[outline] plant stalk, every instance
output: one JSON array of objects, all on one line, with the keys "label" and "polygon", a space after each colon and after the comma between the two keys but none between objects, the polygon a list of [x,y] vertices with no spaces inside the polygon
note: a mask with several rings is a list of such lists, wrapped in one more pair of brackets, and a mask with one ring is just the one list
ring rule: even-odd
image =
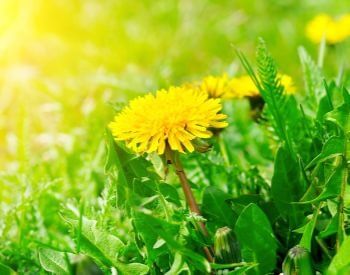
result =
[{"label": "plant stalk", "polygon": [[228,154],[226,147],[226,145],[223,138],[220,134],[220,132],[217,137],[218,142],[220,149],[220,151],[224,161],[226,167],[228,167],[230,166],[230,162]]},{"label": "plant stalk", "polygon": [[[337,239],[336,242],[336,250],[338,251],[342,242],[343,242],[344,236],[344,200],[347,182],[348,173],[347,170],[344,174],[341,185],[341,191],[339,195],[338,209],[337,210],[339,216],[338,221]],[[339,164],[344,166],[343,170],[344,169],[348,169],[346,167],[346,162],[343,158],[339,160],[343,163]]]},{"label": "plant stalk", "polygon": [[[188,206],[191,212],[201,216],[201,213],[191,188],[184,170],[180,160],[177,154],[170,149],[168,145],[166,151],[166,157],[169,162],[173,165],[180,181],[185,197]],[[204,223],[202,222],[198,222],[199,228],[204,237],[208,237],[210,235],[209,234]],[[213,262],[213,257],[209,248],[208,247],[204,247],[203,249],[207,259],[209,262]]]}]

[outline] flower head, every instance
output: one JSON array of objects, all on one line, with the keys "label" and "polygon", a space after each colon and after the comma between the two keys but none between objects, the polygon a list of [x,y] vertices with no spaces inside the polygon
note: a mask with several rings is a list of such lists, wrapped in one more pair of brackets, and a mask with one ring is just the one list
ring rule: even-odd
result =
[{"label": "flower head", "polygon": [[221,75],[223,76],[208,76],[203,79],[199,86],[199,89],[204,91],[208,94],[210,98],[229,98],[231,93],[230,92],[230,86],[227,84],[229,83],[228,78],[226,74]]},{"label": "flower head", "polygon": [[172,87],[167,90],[159,90],[156,95],[150,94],[132,100],[114,119],[109,125],[113,135],[117,140],[126,142],[127,147],[138,153],[149,153],[156,152],[160,155],[164,153],[166,145],[172,149],[183,153],[185,149],[190,152],[194,151],[193,140],[197,138],[208,138],[212,136],[211,128],[223,128],[227,126],[226,115],[220,113],[222,107],[219,99],[209,99],[207,94],[203,91],[182,87]]},{"label": "flower head", "polygon": [[230,85],[233,92],[235,98],[251,97],[256,96],[260,94],[258,90],[258,89],[249,75],[244,75],[242,76],[233,78],[230,82],[229,85]]},{"label": "flower head", "polygon": [[[229,84],[231,88],[232,97],[236,98],[251,97],[259,96],[260,94],[259,90],[258,89],[253,81],[250,76],[246,75],[242,75],[244,76],[237,77],[230,80]],[[296,93],[295,92],[295,87],[292,79],[289,75],[283,74],[278,74],[278,77],[280,81],[280,83],[284,88],[284,93],[288,95]]]},{"label": "flower head", "polygon": [[320,43],[324,37],[327,43],[331,44],[335,44],[341,42],[350,36],[350,14],[344,15],[336,20],[326,14],[319,14],[309,22],[306,27],[306,35],[311,41],[315,43]]},{"label": "flower head", "polygon": [[295,94],[296,90],[292,77],[288,76],[290,75],[283,74],[279,74],[278,76],[280,79],[280,83],[284,88],[284,93],[287,95]]}]

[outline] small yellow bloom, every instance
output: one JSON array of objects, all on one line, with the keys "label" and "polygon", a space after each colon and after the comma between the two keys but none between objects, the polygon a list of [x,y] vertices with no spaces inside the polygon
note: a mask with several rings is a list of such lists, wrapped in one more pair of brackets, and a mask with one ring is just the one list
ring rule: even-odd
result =
[{"label": "small yellow bloom", "polygon": [[293,79],[288,75],[284,74],[279,74],[278,77],[280,78],[280,82],[281,84],[284,88],[284,93],[288,95],[295,94],[296,90],[295,86],[294,85]]},{"label": "small yellow bloom", "polygon": [[340,43],[341,42],[350,36],[350,14],[344,15],[336,20],[326,14],[320,14],[313,19],[307,24],[306,29],[306,35],[312,42],[316,43],[320,43],[325,36],[325,38],[327,43],[332,44]]},{"label": "small yellow bloom", "polygon": [[221,76],[208,76],[203,79],[199,86],[199,89],[204,91],[208,94],[210,98],[228,98],[230,95],[230,87],[228,84],[228,78],[226,74],[225,74]]},{"label": "small yellow bloom", "polygon": [[[250,97],[259,96],[260,94],[259,90],[258,89],[253,81],[250,76],[246,75],[242,75],[244,76],[237,77],[232,79],[229,84],[231,86],[232,96],[230,97],[237,98]],[[278,78],[280,79],[280,83],[284,88],[284,93],[289,95],[295,93],[295,87],[293,81],[291,77],[285,74],[278,74]]]},{"label": "small yellow bloom", "polygon": [[138,153],[149,153],[156,152],[161,155],[163,154],[167,145],[173,150],[184,152],[185,149],[190,152],[194,151],[193,140],[197,138],[208,138],[212,136],[211,128],[225,128],[228,124],[224,120],[228,117],[224,114],[220,113],[222,107],[219,99],[212,99],[208,98],[208,94],[201,90],[182,87],[172,87],[167,90],[159,90],[156,95],[150,94],[132,100],[114,119],[109,125],[113,135],[117,141],[125,141],[128,148]]},{"label": "small yellow bloom", "polygon": [[232,92],[232,97],[235,98],[251,97],[256,96],[260,94],[258,90],[258,89],[249,75],[244,75],[242,76],[233,78],[230,82],[229,84],[231,88]]}]

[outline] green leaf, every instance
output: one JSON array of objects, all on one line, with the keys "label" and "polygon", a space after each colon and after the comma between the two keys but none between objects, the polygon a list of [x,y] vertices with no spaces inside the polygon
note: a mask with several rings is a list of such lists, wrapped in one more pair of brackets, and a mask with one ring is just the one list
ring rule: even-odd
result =
[{"label": "green leaf", "polygon": [[318,101],[319,102],[321,97],[323,93],[322,85],[322,81],[323,77],[320,69],[313,60],[307,52],[304,47],[299,47],[298,51],[302,66],[306,90],[307,92],[307,96],[313,100],[312,104],[317,105]]},{"label": "green leaf", "polygon": [[130,199],[132,187],[133,180],[145,177],[146,178],[150,178],[155,180],[159,180],[159,177],[152,168],[152,164],[141,157],[137,157],[133,154],[127,151],[122,145],[115,142],[111,132],[107,130],[106,136],[107,142],[107,150],[108,148],[107,160],[105,166],[105,172],[116,176],[117,180],[117,198],[118,206],[123,206],[133,201]]},{"label": "green leaf", "polygon": [[304,204],[313,203],[335,197],[339,195],[341,190],[342,183],[344,179],[345,175],[346,172],[347,174],[347,169],[343,165],[339,165],[332,173],[329,177],[325,185],[322,189],[323,189],[321,193],[315,198],[311,200],[301,202],[299,202]]},{"label": "green leaf", "polygon": [[229,272],[228,275],[233,275],[248,274],[247,272],[252,269],[258,266],[258,264],[252,264],[250,265],[249,265],[242,267],[237,268],[232,271]]},{"label": "green leaf", "polygon": [[350,132],[350,104],[346,103],[344,103],[344,104],[330,112],[325,115],[325,119],[334,123],[338,125],[344,132],[346,134]]},{"label": "green leaf", "polygon": [[350,259],[349,255],[350,247],[350,237],[347,237],[343,242],[339,250],[332,260],[329,266],[326,274],[329,275],[346,275],[350,274]]},{"label": "green leaf", "polygon": [[177,236],[180,228],[179,225],[169,223],[152,217],[143,213],[139,212],[135,212],[133,222],[135,230],[142,238],[147,250],[147,261],[150,266],[156,259],[156,258],[165,253],[165,246],[156,247],[155,243],[156,244],[160,238],[164,240],[170,239],[169,245],[177,242],[173,239]]},{"label": "green leaf", "polygon": [[163,182],[159,182],[154,180],[150,180],[147,178],[143,178],[141,179],[135,179],[133,182],[133,192],[137,194],[141,197],[151,197],[156,195],[160,195],[164,197],[164,199],[177,205],[177,206],[181,206],[180,198],[177,189],[173,186],[169,184]]},{"label": "green leaf", "polygon": [[133,275],[141,275],[148,274],[149,271],[149,267],[146,265],[139,263],[129,263],[131,264],[118,263],[117,267],[118,273],[118,274]]},{"label": "green leaf", "polygon": [[181,273],[181,271],[185,270],[183,257],[182,256],[180,253],[175,253],[174,260],[170,270],[164,275],[168,275],[179,274]]},{"label": "green leaf", "polygon": [[1,263],[0,264],[0,274],[5,275],[15,275],[16,273],[15,271],[6,265]]},{"label": "green leaf", "polygon": [[[101,229],[97,228],[97,221],[88,219],[83,216],[80,237],[80,252],[92,258],[97,262],[107,267],[115,267],[120,274],[134,274],[132,270],[138,270],[140,273],[137,274],[146,274],[148,271],[148,267],[145,265],[137,263],[131,263],[127,264],[122,262],[118,259],[118,255],[121,250],[125,247],[124,243],[116,236],[111,234],[108,232]],[[75,230],[77,230],[79,226],[79,220],[65,217],[66,221],[72,225]]]},{"label": "green leaf", "polygon": [[342,91],[344,102],[344,103],[349,104],[350,104],[350,94],[348,90],[344,87],[343,87]]},{"label": "green leaf", "polygon": [[237,216],[231,208],[227,201],[233,198],[227,194],[216,187],[212,186],[208,186],[205,190],[203,195],[202,208],[203,215],[207,218],[209,222],[213,222],[217,227],[221,227],[228,226],[232,228],[234,227]]},{"label": "green leaf", "polygon": [[327,238],[327,237],[336,233],[337,233],[339,225],[339,213],[335,213],[337,214],[333,217],[332,217],[327,226],[322,232],[320,232],[318,236],[321,238]]},{"label": "green leaf", "polygon": [[155,249],[155,245],[159,239],[163,239],[165,242],[167,247],[173,251],[180,253],[184,257],[184,261],[190,266],[194,267],[203,272],[210,272],[210,266],[207,260],[202,256],[185,247],[185,244],[178,241],[179,229],[179,225],[172,224],[168,222],[158,219],[150,215],[145,214],[141,212],[135,212],[134,215],[134,223],[137,231],[142,237],[145,243],[148,253],[148,261],[150,265],[155,261],[156,257],[160,255]]},{"label": "green leaf", "polygon": [[66,258],[66,254],[64,252],[60,252],[55,250],[44,248],[40,248],[39,251],[39,260],[41,265],[46,271],[61,275],[70,274],[70,268]]},{"label": "green leaf", "polygon": [[305,248],[309,251],[311,251],[311,244],[314,231],[319,213],[320,211],[321,205],[319,205],[314,211],[312,219],[308,222],[304,228],[304,231],[301,239],[299,243],[300,246]]},{"label": "green leaf", "polygon": [[274,173],[272,179],[271,193],[276,206],[281,215],[287,219],[290,225],[291,229],[297,228],[304,219],[303,207],[299,205],[293,204],[293,202],[298,202],[304,193],[305,191],[303,179],[302,179],[298,162],[292,158],[288,152],[283,147],[279,147],[275,161]]},{"label": "green leaf", "polygon": [[[289,130],[295,131],[295,127],[287,127],[289,122],[296,122],[298,120],[295,116],[301,115],[294,111],[296,107],[295,101],[289,99],[293,98],[285,96],[283,92],[284,87],[281,85],[276,64],[267,48],[264,40],[260,38],[256,53],[256,57],[258,65],[258,70],[259,78],[256,74],[246,58],[240,51],[236,51],[237,54],[242,64],[258,89],[267,106],[267,114],[270,122],[280,141],[286,144],[286,148],[292,153],[294,150],[290,138]],[[291,113],[295,113],[291,121],[290,120],[288,114]]]},{"label": "green leaf", "polygon": [[258,263],[259,265],[254,268],[254,271],[248,271],[247,274],[265,274],[270,272],[276,267],[276,254],[277,244],[270,224],[268,219],[262,210],[254,204],[249,204],[242,212],[237,221],[235,228],[235,232],[242,249],[242,256],[245,261]]},{"label": "green leaf", "polygon": [[345,141],[344,137],[333,136],[328,139],[323,146],[322,151],[319,155],[314,158],[307,166],[305,169],[307,169],[319,162],[323,162],[327,160],[343,154],[344,152]]}]

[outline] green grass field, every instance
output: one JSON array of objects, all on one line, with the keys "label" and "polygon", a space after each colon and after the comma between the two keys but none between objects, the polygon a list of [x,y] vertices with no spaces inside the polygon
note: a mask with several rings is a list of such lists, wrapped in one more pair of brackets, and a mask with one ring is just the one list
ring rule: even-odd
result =
[{"label": "green grass field", "polygon": [[[324,13],[334,18],[350,13],[347,1],[306,0],[222,1],[196,0],[190,1],[46,0],[2,0],[0,4],[0,274],[280,274],[350,274],[350,232],[349,227],[350,193],[349,185],[350,139],[349,49],[350,39],[329,43],[329,31],[319,43],[312,42],[306,35],[306,24],[316,16]],[[224,74],[231,79],[247,74],[256,81],[258,97],[222,98],[222,113],[227,115],[228,126],[219,131],[207,126],[206,130],[214,132],[213,137],[190,139],[196,151],[180,155],[167,139],[165,154],[149,153],[138,154],[126,146],[128,142],[115,141],[108,125],[131,99],[174,86],[198,82],[208,75],[219,76]],[[161,113],[172,115],[171,109],[185,104],[186,98],[158,110],[149,107],[144,110],[144,121]],[[182,174],[187,178],[200,211],[195,212],[184,191]],[[295,92],[288,96],[279,80],[280,74],[288,74],[292,79]],[[335,35],[339,35],[341,28],[335,27]],[[135,126],[130,117],[130,129]],[[350,24],[343,28],[350,31]]]}]

